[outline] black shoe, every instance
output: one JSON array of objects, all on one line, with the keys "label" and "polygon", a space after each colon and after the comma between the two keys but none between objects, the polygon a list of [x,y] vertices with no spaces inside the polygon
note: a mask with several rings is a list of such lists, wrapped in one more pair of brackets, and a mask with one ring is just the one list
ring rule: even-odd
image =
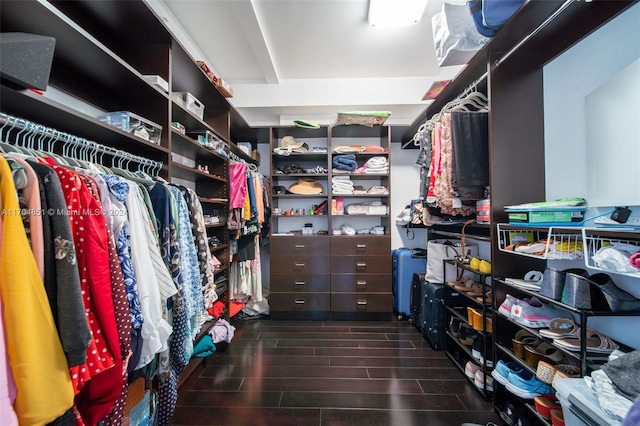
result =
[{"label": "black shoe", "polygon": [[507,402],[504,409],[499,413],[500,416],[507,425],[511,426],[515,426],[517,421],[520,417],[519,414],[520,410],[518,406],[515,405],[510,402]]}]

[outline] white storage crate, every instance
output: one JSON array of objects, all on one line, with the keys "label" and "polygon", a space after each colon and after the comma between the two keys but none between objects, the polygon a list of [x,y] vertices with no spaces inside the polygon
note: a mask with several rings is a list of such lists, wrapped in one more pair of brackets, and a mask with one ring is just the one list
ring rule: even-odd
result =
[{"label": "white storage crate", "polygon": [[175,101],[186,109],[194,113],[201,120],[203,120],[204,114],[204,105],[194,96],[188,92],[172,92],[172,97]]},{"label": "white storage crate", "polygon": [[162,131],[162,126],[128,111],[118,111],[96,117],[97,119],[120,129],[128,132],[147,141],[157,144],[160,144]]}]

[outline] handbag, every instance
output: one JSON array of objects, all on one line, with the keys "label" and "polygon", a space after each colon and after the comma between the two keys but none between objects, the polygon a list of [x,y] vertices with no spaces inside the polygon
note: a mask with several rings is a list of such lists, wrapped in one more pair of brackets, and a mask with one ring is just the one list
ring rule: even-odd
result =
[{"label": "handbag", "polygon": [[420,199],[416,199],[411,201],[410,208],[410,226],[424,226],[428,227],[443,220],[441,217],[430,214],[429,210],[426,206],[424,201]]},{"label": "handbag", "polygon": [[[444,283],[445,275],[444,260],[453,259],[466,255],[469,256],[476,256],[478,253],[478,246],[473,244],[465,244],[464,249],[464,254],[461,240],[449,239],[444,240],[440,239],[429,240],[427,244],[427,267],[425,280],[432,283]],[[462,278],[456,276],[456,279]],[[447,274],[450,278],[452,275]],[[455,266],[449,265],[453,268]]]},{"label": "handbag", "polygon": [[498,31],[509,19],[525,2],[525,0],[482,0],[482,19],[484,26]]},{"label": "handbag", "polygon": [[490,27],[486,26],[483,21],[482,10],[482,0],[468,0],[467,4],[473,19],[475,26],[479,33],[486,37],[494,37],[498,30]]}]

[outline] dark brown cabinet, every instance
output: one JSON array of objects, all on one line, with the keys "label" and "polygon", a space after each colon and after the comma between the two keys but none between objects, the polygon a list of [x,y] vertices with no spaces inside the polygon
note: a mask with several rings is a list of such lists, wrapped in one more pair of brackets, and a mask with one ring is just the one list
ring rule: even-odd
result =
[{"label": "dark brown cabinet", "polygon": [[[279,191],[272,194],[272,205],[275,212],[271,219],[270,254],[270,271],[271,291],[269,299],[272,319],[390,319],[394,302],[391,287],[391,239],[389,233],[390,173],[365,174],[356,172],[340,173],[333,169],[333,159],[340,153],[334,152],[337,146],[363,146],[372,145],[383,148],[383,152],[354,154],[358,166],[364,166],[372,157],[380,157],[389,163],[390,128],[382,126],[371,128],[360,126],[339,126],[331,128],[309,129],[281,127],[271,129],[271,175],[274,187],[279,187]],[[299,179],[313,180],[323,188],[320,194],[292,194],[287,191]],[[338,175],[345,177],[364,190],[357,194],[335,192],[331,181]],[[291,136],[296,142],[306,144],[306,151],[286,153],[279,151]],[[311,214],[314,208],[323,203],[328,204],[323,214]],[[344,212],[332,210],[332,202],[344,205]],[[307,225],[312,228],[312,235],[302,235],[303,229]],[[373,187],[386,187],[387,191],[367,191]],[[348,235],[343,230],[350,227],[355,235]],[[374,228],[385,230],[380,235],[373,232]],[[366,211],[368,205],[374,205],[376,210]],[[318,235],[318,231],[325,231],[327,235]]]}]

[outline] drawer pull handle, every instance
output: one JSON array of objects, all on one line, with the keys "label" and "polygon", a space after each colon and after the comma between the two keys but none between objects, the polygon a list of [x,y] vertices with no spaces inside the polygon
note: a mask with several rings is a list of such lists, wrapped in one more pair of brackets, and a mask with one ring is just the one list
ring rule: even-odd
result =
[{"label": "drawer pull handle", "polygon": [[356,262],[356,267],[360,269],[366,269],[367,265],[367,263],[365,262],[358,262],[357,264]]},{"label": "drawer pull handle", "polygon": [[297,286],[301,286],[305,285],[305,281],[295,281],[295,285]]},{"label": "drawer pull handle", "polygon": [[305,263],[297,263],[297,262],[294,264],[296,268],[303,268],[305,267]]},{"label": "drawer pull handle", "polygon": [[364,305],[366,306],[367,305],[367,301],[365,300],[358,300],[357,303],[357,305],[363,306]]},{"label": "drawer pull handle", "polygon": [[357,244],[356,247],[356,249],[362,251],[366,250],[367,245],[365,244]]},{"label": "drawer pull handle", "polygon": [[304,249],[305,247],[305,245],[303,244],[296,244],[295,247],[297,249]]},{"label": "drawer pull handle", "polygon": [[362,289],[362,290],[366,289],[367,282],[365,281],[367,280],[358,280],[356,283],[357,289]]},{"label": "drawer pull handle", "polygon": [[295,302],[295,304],[305,304],[305,300],[303,299],[296,299]]}]

